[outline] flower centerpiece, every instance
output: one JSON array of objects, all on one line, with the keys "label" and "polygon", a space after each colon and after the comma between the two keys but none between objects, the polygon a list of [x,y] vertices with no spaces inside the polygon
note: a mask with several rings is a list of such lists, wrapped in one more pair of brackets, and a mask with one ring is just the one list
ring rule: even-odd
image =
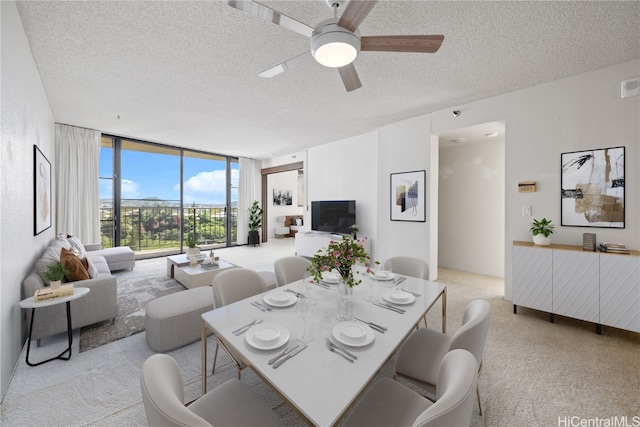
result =
[{"label": "flower centerpiece", "polygon": [[342,240],[331,240],[328,246],[324,251],[321,248],[315,256],[311,260],[311,265],[308,270],[317,284],[321,281],[323,272],[337,270],[340,275],[343,282],[351,288],[361,283],[361,279],[355,279],[352,268],[357,263],[365,264],[367,273],[370,273],[370,256],[365,250],[363,245],[367,238],[359,239],[361,240],[354,239],[349,236],[343,236]]}]

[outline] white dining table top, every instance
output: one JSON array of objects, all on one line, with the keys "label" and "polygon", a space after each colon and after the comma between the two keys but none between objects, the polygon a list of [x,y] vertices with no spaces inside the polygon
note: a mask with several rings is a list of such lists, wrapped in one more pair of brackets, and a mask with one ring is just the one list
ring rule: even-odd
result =
[{"label": "white dining table top", "polygon": [[[376,306],[365,299],[370,293],[369,283],[372,279],[365,277],[360,285],[353,288],[353,315],[388,328],[386,333],[374,332],[374,341],[363,347],[345,346],[334,340],[359,358],[353,364],[326,349],[325,338],[332,337],[332,328],[337,324],[338,304],[337,284],[328,289],[311,284],[311,298],[316,301],[311,318],[307,319],[307,329],[315,336],[306,349],[274,370],[267,362],[289,345],[299,343],[295,338],[303,332],[303,320],[297,313],[296,304],[284,308],[272,307],[272,311],[264,312],[250,304],[253,300],[263,302],[264,295],[289,289],[300,292],[304,289],[302,280],[235,303],[202,314],[203,321],[214,333],[266,382],[302,415],[315,425],[328,426],[336,424],[375,375],[379,371],[432,305],[445,291],[446,287],[442,284],[409,277],[400,284],[401,288],[422,295],[409,305],[397,305],[407,312],[401,314]],[[262,319],[263,323],[274,323],[286,327],[290,334],[288,343],[279,348],[271,350],[259,350],[250,345],[246,340],[247,333],[235,337],[231,331],[255,319]],[[383,291],[390,289],[391,283],[376,282],[375,290],[380,302]]]}]

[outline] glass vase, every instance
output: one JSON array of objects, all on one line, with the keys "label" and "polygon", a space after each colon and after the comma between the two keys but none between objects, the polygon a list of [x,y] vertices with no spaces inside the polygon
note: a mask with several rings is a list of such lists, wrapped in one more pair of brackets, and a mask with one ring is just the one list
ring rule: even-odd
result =
[{"label": "glass vase", "polygon": [[337,318],[342,321],[352,320],[353,314],[352,315],[353,297],[353,290],[345,281],[341,279],[338,286],[338,301],[339,307],[338,314]]}]

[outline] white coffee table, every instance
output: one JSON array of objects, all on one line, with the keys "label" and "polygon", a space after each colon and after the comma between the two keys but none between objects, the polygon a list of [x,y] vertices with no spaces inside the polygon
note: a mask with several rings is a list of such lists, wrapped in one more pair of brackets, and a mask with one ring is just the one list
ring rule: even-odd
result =
[{"label": "white coffee table", "polygon": [[236,266],[230,263],[220,260],[219,259],[217,268],[209,269],[205,269],[200,266],[200,264],[174,267],[173,271],[175,279],[187,288],[191,289],[192,288],[204,286],[211,286],[213,279],[220,271],[231,268],[235,268]]}]

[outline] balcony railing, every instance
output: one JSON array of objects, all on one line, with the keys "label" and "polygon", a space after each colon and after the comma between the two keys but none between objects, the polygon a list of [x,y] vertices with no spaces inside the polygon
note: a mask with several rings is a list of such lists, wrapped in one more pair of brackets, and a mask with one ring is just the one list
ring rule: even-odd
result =
[{"label": "balcony railing", "polygon": [[[135,252],[156,251],[181,251],[181,241],[186,242],[187,236],[195,231],[195,238],[199,247],[207,249],[215,247],[226,246],[227,240],[227,226],[231,227],[230,243],[235,244],[237,237],[237,209],[233,207],[229,213],[231,218],[227,218],[227,209],[223,207],[187,207],[182,209],[178,207],[164,206],[137,207],[122,207],[120,214],[120,246],[130,246]],[[103,247],[113,247],[113,224],[114,213],[112,207],[105,206],[100,208],[101,242]]]}]

